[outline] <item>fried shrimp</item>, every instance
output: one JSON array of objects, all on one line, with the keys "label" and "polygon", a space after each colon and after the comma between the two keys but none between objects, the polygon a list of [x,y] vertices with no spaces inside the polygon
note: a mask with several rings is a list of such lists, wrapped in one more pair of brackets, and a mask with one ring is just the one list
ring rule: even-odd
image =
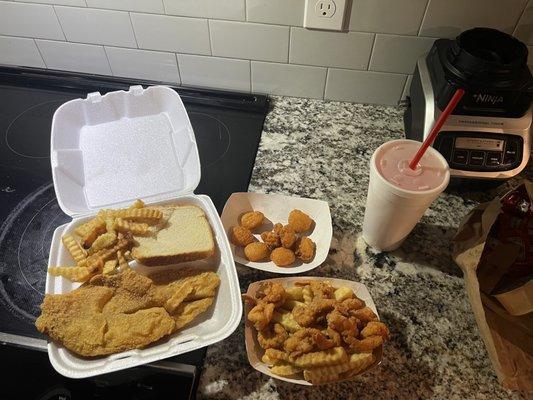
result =
[{"label": "fried shrimp", "polygon": [[285,290],[282,284],[278,282],[273,282],[269,281],[264,283],[259,289],[257,295],[258,299],[262,300],[262,301],[275,304],[275,306],[279,306],[285,302],[287,295]]},{"label": "fried shrimp", "polygon": [[274,303],[269,303],[259,300],[255,306],[251,309],[247,316],[249,321],[254,324],[254,326],[258,331],[262,331],[266,329],[272,319],[275,307]]},{"label": "fried shrimp", "polygon": [[355,311],[361,309],[365,307],[365,302],[358,298],[349,298],[349,299],[342,300],[344,301],[338,303],[335,307],[335,309],[345,316],[350,316],[352,311]]},{"label": "fried shrimp", "polygon": [[336,310],[334,310],[328,314],[326,318],[328,323],[328,328],[339,333],[344,341],[348,343],[349,338],[355,338],[358,334],[357,320],[353,317],[346,317]]},{"label": "fried shrimp", "polygon": [[345,341],[348,345],[350,351],[358,353],[363,352],[370,352],[383,344],[383,338],[380,336],[372,336],[361,340],[356,338],[350,337],[346,338]]},{"label": "fried shrimp", "polygon": [[332,310],[335,304],[335,300],[331,299],[326,299],[314,298],[311,303],[304,305],[299,305],[295,307],[292,311],[293,316],[296,322],[300,325],[306,327],[310,326],[316,323],[322,315]]},{"label": "fried shrimp", "polygon": [[371,321],[361,330],[361,337],[366,338],[374,336],[381,336],[386,341],[389,337],[389,331],[387,327],[384,323],[377,321]]},{"label": "fried shrimp", "polygon": [[379,319],[378,318],[372,310],[368,307],[363,308],[351,311],[350,312],[351,315],[359,320],[364,324],[371,321],[376,321]]},{"label": "fried shrimp", "polygon": [[281,324],[277,323],[273,327],[269,327],[265,330],[259,331],[257,337],[259,345],[264,349],[273,348],[278,349],[282,349],[285,341],[288,339],[288,334],[284,327]]}]

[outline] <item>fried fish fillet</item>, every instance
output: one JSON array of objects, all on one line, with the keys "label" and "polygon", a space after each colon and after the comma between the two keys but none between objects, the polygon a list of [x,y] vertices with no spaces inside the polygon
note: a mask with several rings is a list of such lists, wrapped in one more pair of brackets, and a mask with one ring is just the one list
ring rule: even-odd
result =
[{"label": "fried fish fillet", "polygon": [[70,293],[57,295],[46,295],[41,307],[42,312],[35,325],[39,331],[48,334],[53,340],[62,344],[68,349],[82,356],[100,356],[143,347],[180,329],[191,322],[200,314],[208,309],[213,302],[220,280],[214,272],[202,272],[191,269],[179,272],[159,272],[156,281],[130,270],[114,275],[97,275],[88,282]]}]

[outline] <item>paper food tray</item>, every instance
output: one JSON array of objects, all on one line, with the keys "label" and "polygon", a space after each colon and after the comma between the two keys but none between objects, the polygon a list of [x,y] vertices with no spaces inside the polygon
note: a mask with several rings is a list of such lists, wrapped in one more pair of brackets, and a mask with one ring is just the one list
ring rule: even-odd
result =
[{"label": "paper food tray", "polygon": [[307,236],[316,243],[316,253],[314,258],[309,264],[297,259],[293,265],[288,267],[279,267],[270,261],[254,262],[247,260],[241,247],[231,244],[235,261],[252,268],[280,274],[296,274],[305,272],[316,268],[326,260],[330,247],[332,236],[332,224],[329,206],[327,202],[319,200],[286,196],[275,194],[266,194],[246,192],[232,194],[224,206],[221,218],[225,230],[228,234],[230,228],[239,224],[240,216],[245,213],[253,210],[262,212],[268,221],[253,234],[259,241],[261,232],[272,229],[273,224],[278,223],[287,224],[290,211],[294,209],[298,209],[306,213],[315,221],[315,225],[310,234],[306,232],[303,236]]},{"label": "paper food tray", "polygon": [[[215,271],[220,278],[220,285],[213,306],[190,326],[151,346],[98,358],[81,358],[53,341],[48,344],[49,358],[54,368],[65,377],[84,378],[141,365],[201,348],[224,339],[237,328],[242,312],[239,284],[231,249],[215,207],[209,197],[192,193],[200,180],[200,163],[193,131],[181,100],[176,92],[166,87],[157,86],[146,89],[134,86],[128,91],[111,92],[104,96],[89,94],[86,99],[76,99],[62,105],[55,113],[52,125],[51,156],[54,185],[59,204],[63,211],[73,217],[72,222],[57,228],[52,239],[49,261],[49,266],[73,264],[73,260],[61,242],[61,236],[72,231],[77,226],[90,219],[103,207],[120,207],[140,198],[148,205],[173,204],[193,204],[203,209],[211,225],[216,246],[216,254],[205,260],[164,267],[146,267],[131,261],[130,266],[140,273],[189,266]],[[46,294],[58,294],[70,292],[80,285],[64,278],[47,275]]]},{"label": "paper food tray", "polygon": [[[310,280],[329,281],[333,286],[338,288],[343,286],[352,289],[356,296],[363,300],[370,309],[379,317],[376,307],[368,290],[364,284],[347,280],[324,277],[318,277],[296,276],[298,277],[276,278],[253,282],[249,286],[246,294],[254,297],[261,284],[265,282],[280,282],[285,288],[293,286],[294,282]],[[248,321],[247,317],[248,313],[252,307],[246,303],[244,312],[245,324],[245,342],[247,355],[249,362],[254,369],[264,374],[280,380],[301,385],[315,386],[303,378],[297,379],[279,376],[272,373],[267,365],[261,361],[264,351],[260,346],[257,340],[257,334],[252,324]],[[376,359],[373,364],[359,374],[360,375],[382,362],[383,345],[372,352]]]}]

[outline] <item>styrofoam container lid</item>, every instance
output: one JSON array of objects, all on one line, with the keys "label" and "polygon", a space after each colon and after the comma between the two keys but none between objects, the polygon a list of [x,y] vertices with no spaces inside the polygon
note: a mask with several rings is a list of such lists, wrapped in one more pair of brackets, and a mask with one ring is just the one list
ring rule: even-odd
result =
[{"label": "styrofoam container lid", "polygon": [[154,86],[144,89],[140,86],[133,86],[127,91],[115,91],[102,96],[98,92],[88,94],[86,99],[76,99],[65,103],[56,110],[53,117],[51,132],[51,162],[54,187],[59,205],[64,212],[71,216],[85,214],[104,207],[120,207],[140,197],[149,203],[193,192],[200,180],[201,172],[199,155],[192,126],[180,97],[174,90],[163,86]]},{"label": "styrofoam container lid", "polygon": [[[121,208],[139,198],[149,205],[175,204],[179,205],[192,204],[202,208],[212,228],[217,251],[207,259],[179,265],[216,271],[221,281],[214,303],[209,310],[188,326],[171,335],[167,340],[157,342],[147,347],[96,358],[79,357],[53,341],[48,342],[48,353],[52,365],[60,374],[74,378],[84,378],[132,367],[195,350],[224,339],[237,328],[242,314],[238,276],[229,243],[216,208],[209,197],[192,193],[199,183],[201,171],[198,151],[192,127],[180,97],[174,90],[159,85],[144,89],[140,86],[133,86],[127,91],[111,92],[103,96],[98,93],[90,93],[87,98],[69,101],[57,109],[53,117],[51,139],[51,161],[55,192],[61,209],[74,218],[71,222],[57,228],[52,240],[48,265],[70,265],[74,261],[61,242],[61,236],[73,232],[76,226],[88,221],[103,207]],[[65,278],[47,274],[46,294],[60,294],[70,292],[81,285]],[[176,266],[146,267],[130,261],[130,266],[142,274]]]}]

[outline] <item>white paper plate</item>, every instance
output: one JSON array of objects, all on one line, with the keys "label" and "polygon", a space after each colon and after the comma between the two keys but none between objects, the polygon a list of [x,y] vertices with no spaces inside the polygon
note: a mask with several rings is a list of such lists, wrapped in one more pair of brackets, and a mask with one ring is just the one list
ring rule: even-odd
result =
[{"label": "white paper plate", "polygon": [[[297,281],[314,280],[327,280],[335,287],[347,287],[353,290],[357,297],[364,301],[369,308],[379,317],[376,307],[368,290],[364,284],[352,281],[325,277],[305,277],[300,276],[296,277],[278,278],[254,282],[248,286],[247,294],[254,297],[261,284],[265,282],[281,282],[285,288],[290,287]],[[257,334],[254,327],[249,322],[247,318],[248,313],[251,309],[251,305],[245,304],[245,311],[244,315],[245,323],[245,340],[247,356],[250,364],[253,368],[262,373],[271,377],[288,382],[303,385],[312,386],[314,385],[302,378],[297,379],[279,376],[272,373],[267,365],[261,361],[264,351],[260,346],[257,340]],[[383,345],[377,349],[373,353],[376,358],[375,362],[359,374],[364,373],[382,362]]]},{"label": "white paper plate", "polygon": [[314,269],[325,261],[329,251],[332,237],[332,226],[330,210],[327,202],[319,200],[293,197],[275,194],[266,194],[246,192],[232,193],[224,207],[221,218],[226,233],[230,236],[228,232],[231,227],[239,224],[240,215],[253,210],[262,212],[268,221],[253,234],[260,241],[260,233],[272,229],[273,224],[278,223],[287,224],[290,211],[294,209],[298,209],[306,213],[315,221],[315,225],[311,233],[303,233],[316,243],[316,253],[314,259],[309,263],[304,263],[298,259],[291,267],[278,267],[272,261],[253,262],[246,259],[242,248],[231,244],[234,258],[238,263],[260,270],[281,274],[298,274]]}]

